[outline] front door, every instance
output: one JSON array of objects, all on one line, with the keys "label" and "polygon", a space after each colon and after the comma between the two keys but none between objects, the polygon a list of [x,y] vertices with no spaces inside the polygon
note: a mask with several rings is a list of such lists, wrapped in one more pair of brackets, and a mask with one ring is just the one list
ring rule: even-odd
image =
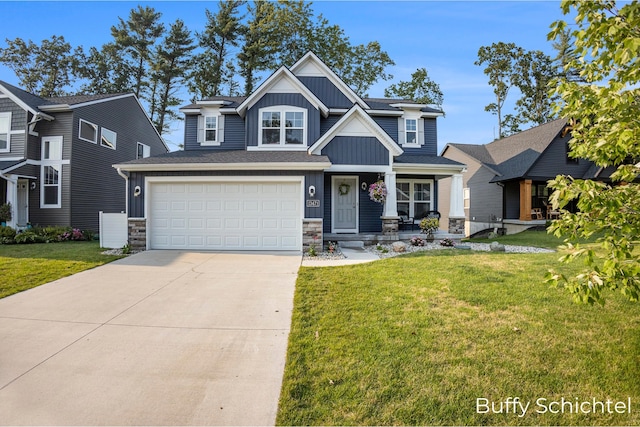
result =
[{"label": "front door", "polygon": [[19,179],[17,182],[17,190],[16,225],[19,227],[23,227],[27,225],[28,219],[29,181],[25,179]]},{"label": "front door", "polygon": [[332,179],[332,200],[333,212],[332,219],[333,228],[332,232],[337,233],[358,233],[358,176],[334,176]]}]

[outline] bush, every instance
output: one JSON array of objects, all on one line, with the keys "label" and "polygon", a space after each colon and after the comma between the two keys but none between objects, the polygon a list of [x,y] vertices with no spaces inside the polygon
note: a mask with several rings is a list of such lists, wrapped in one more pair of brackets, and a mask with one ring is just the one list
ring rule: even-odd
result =
[{"label": "bush", "polygon": [[15,238],[15,242],[20,244],[25,243],[23,244],[34,243],[45,243],[45,238],[41,235],[32,230],[27,230],[16,234]]},{"label": "bush", "polygon": [[421,238],[417,236],[415,236],[411,238],[410,242],[412,246],[423,246],[425,245],[425,241]]},{"label": "bush", "polygon": [[4,226],[0,226],[0,244],[13,244],[17,242],[15,240],[16,232],[13,228]]}]

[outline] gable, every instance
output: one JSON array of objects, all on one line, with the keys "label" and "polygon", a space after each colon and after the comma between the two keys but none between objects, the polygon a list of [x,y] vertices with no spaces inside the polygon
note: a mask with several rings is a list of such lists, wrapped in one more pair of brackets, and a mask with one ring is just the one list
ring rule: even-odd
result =
[{"label": "gable", "polygon": [[328,157],[333,165],[390,165],[390,160],[389,151],[377,138],[370,136],[336,136],[321,150],[321,154]]}]

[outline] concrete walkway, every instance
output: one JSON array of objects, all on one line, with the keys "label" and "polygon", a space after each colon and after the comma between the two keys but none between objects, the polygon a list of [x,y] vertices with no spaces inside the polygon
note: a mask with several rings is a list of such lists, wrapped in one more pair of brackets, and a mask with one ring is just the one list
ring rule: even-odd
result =
[{"label": "concrete walkway", "polygon": [[0,425],[274,425],[285,360],[296,276],[301,262],[301,253],[271,254],[190,253],[177,251],[147,251],[107,265],[71,276],[0,300]]}]

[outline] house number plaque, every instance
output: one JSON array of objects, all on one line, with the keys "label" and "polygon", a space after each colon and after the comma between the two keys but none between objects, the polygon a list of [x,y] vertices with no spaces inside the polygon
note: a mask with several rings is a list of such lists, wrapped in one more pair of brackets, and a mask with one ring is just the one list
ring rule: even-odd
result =
[{"label": "house number plaque", "polygon": [[318,199],[310,199],[306,200],[306,207],[320,207],[320,200]]}]

